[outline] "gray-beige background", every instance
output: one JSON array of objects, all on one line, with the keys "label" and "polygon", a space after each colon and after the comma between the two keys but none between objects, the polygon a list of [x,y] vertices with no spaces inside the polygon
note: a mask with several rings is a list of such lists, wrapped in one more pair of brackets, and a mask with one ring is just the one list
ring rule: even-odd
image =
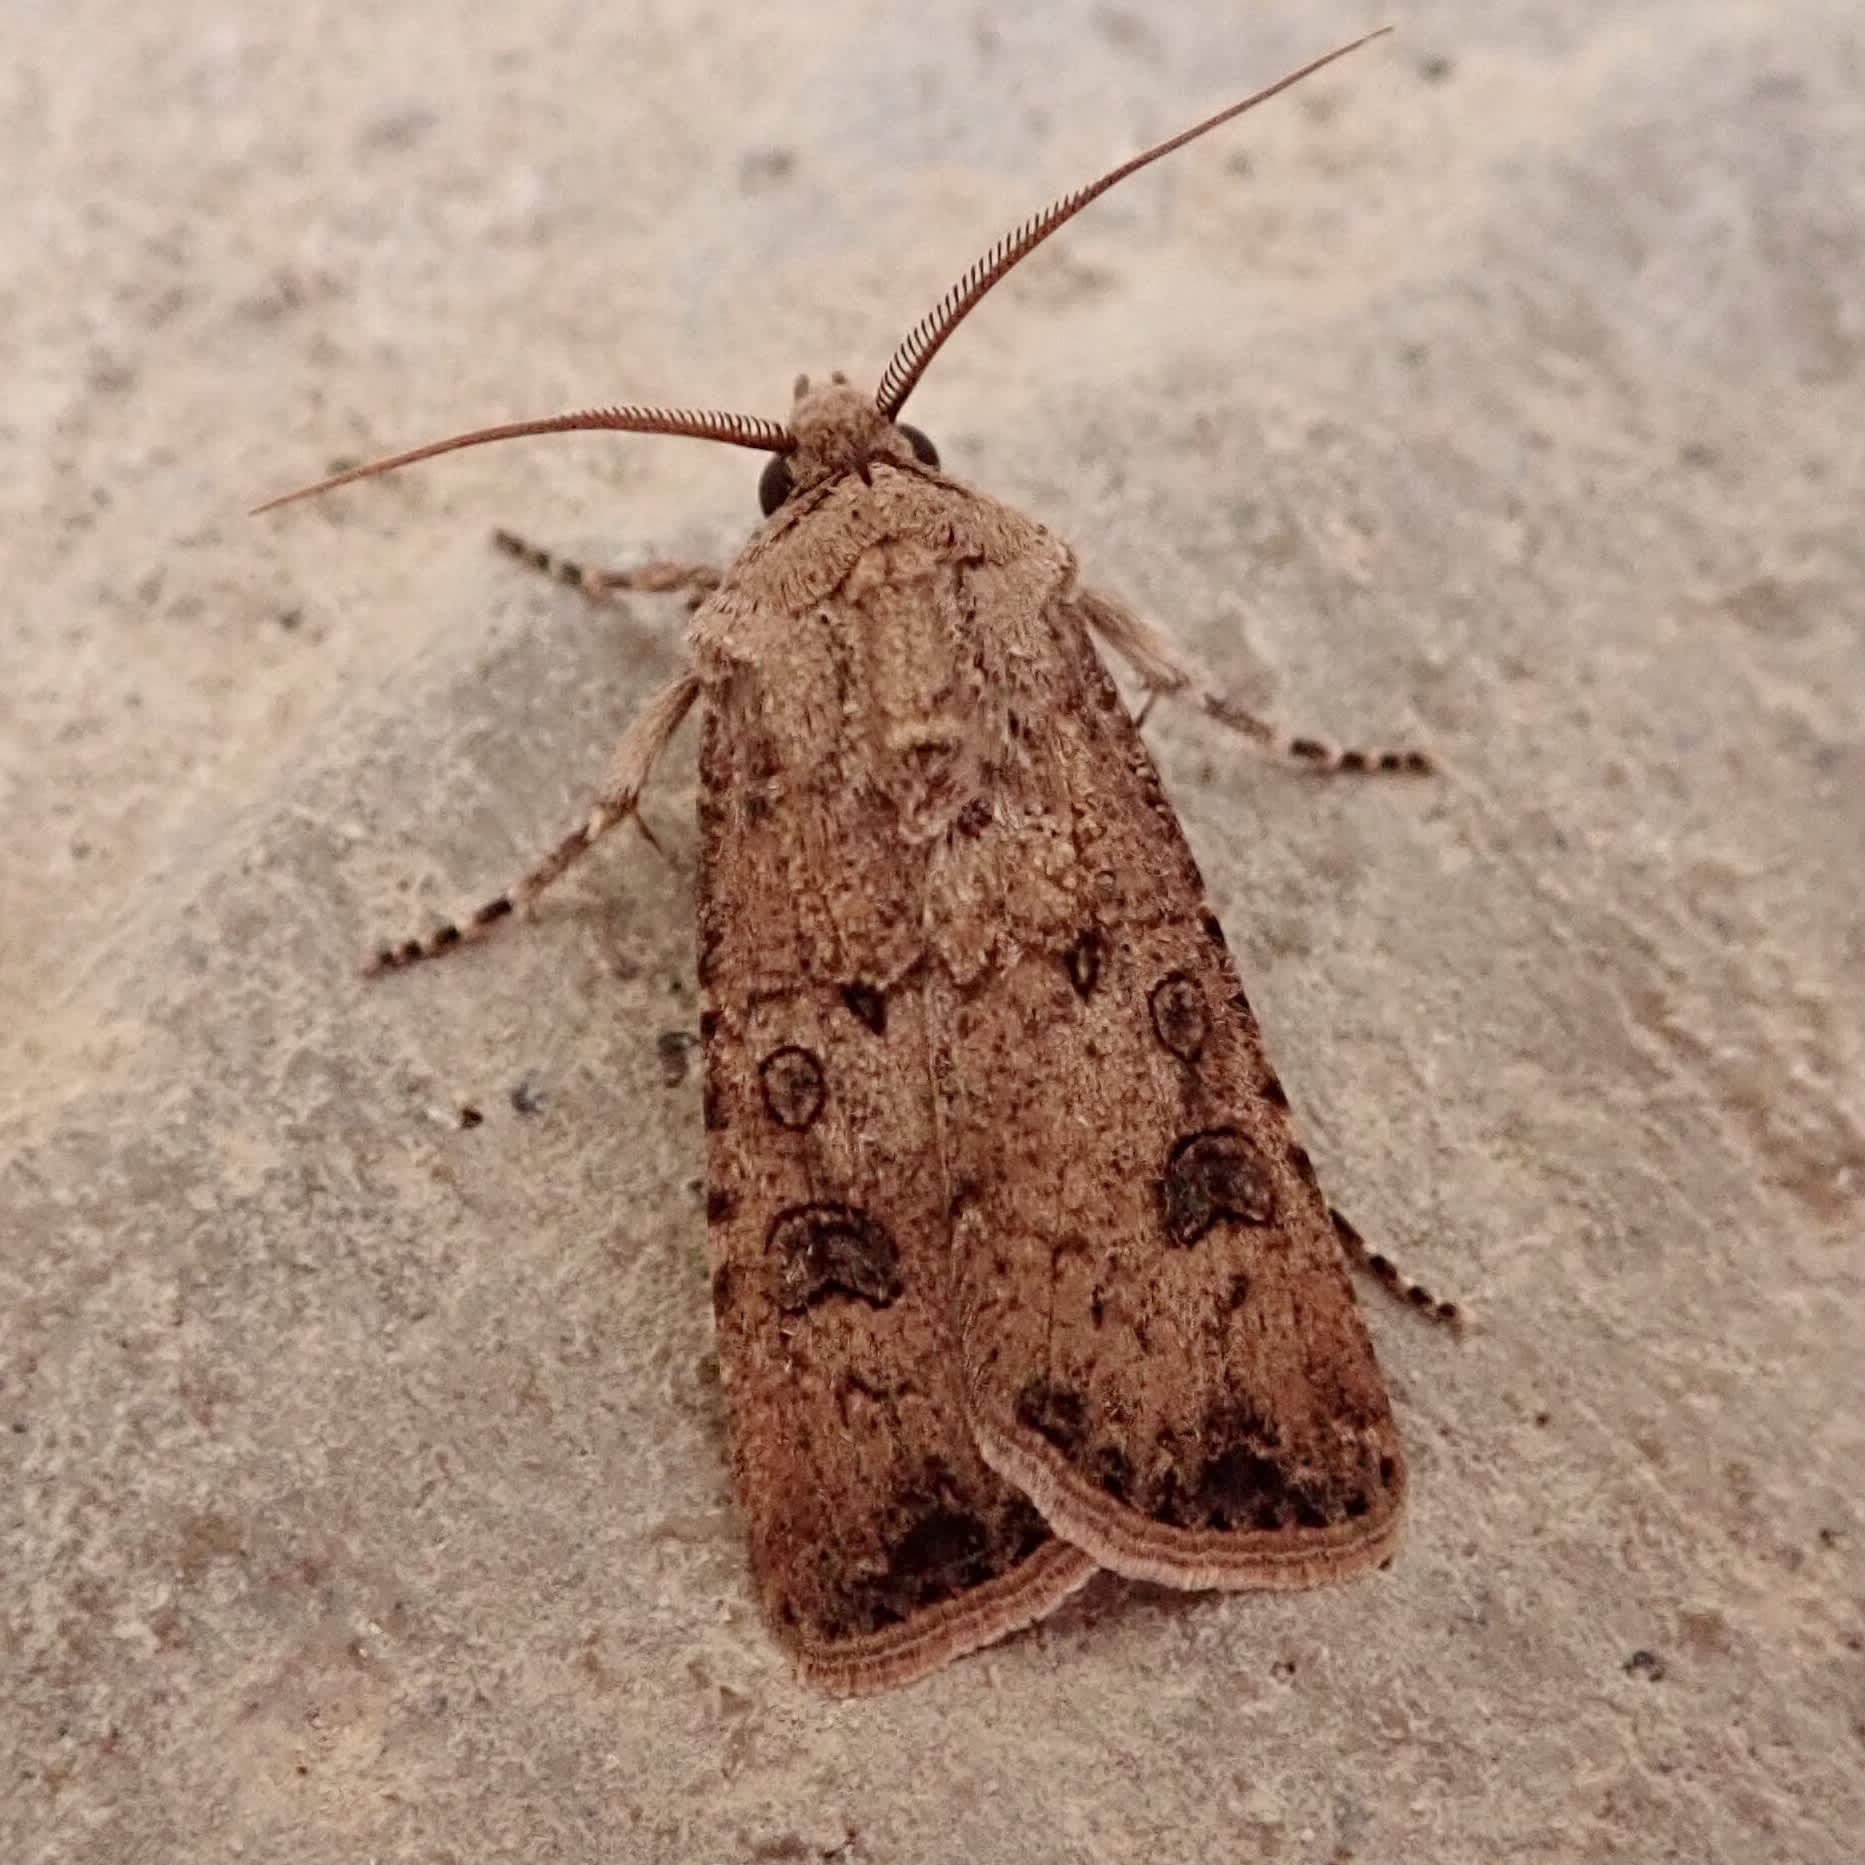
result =
[{"label": "gray-beige background", "polygon": [[466,455],[261,522],[243,507],[348,455],[609,398],[784,411],[796,369],[877,374],[893,344],[988,241],[1051,195],[1375,19],[1353,6],[439,5],[68,5],[10,9],[0,97],[0,1853],[19,1858],[1844,1859],[1863,1845],[1860,1208],[1865,1146],[1861,31],[1851,5],[1420,1],[1391,39],[1111,196],[1006,284],[937,361],[913,406],[952,468],[1073,538],[1089,575],[1170,626],[1238,692],[1300,728],[1433,741],[1452,767],[1435,785],[1316,783],[1167,708],[1148,727],[1328,1186],[1374,1238],[1481,1318],[1463,1345],[1366,1298],[1415,1469],[1409,1538],[1388,1574],[1309,1596],[1193,1598],[1102,1580],[1044,1627],[892,1698],[834,1705],[795,1686],[756,1619],[727,1481],[704,1256],[692,942],[694,756],[683,738],[646,807],[668,859],[620,835],[521,933],[407,978],[363,984],[361,951],[483,897],[574,818],[629,711],[677,665],[676,608],[593,609],[489,551],[496,522],[599,558],[730,554],[755,520],[756,456],[674,441],[586,437]]}]

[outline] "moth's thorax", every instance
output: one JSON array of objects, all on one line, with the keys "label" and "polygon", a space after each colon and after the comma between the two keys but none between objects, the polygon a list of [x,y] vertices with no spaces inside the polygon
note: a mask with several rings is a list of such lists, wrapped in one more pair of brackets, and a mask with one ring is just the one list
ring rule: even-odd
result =
[{"label": "moth's thorax", "polygon": [[912,442],[892,420],[880,413],[869,396],[849,386],[839,371],[824,386],[812,387],[808,377],[798,377],[789,428],[797,444],[788,461],[792,480],[798,488],[860,470],[876,461],[912,465],[916,463]]}]

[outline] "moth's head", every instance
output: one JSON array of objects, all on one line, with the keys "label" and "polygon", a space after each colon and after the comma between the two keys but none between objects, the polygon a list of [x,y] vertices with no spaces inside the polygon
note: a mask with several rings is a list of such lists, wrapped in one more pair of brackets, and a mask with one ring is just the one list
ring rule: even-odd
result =
[{"label": "moth's head", "polygon": [[873,398],[852,388],[843,372],[835,371],[826,385],[814,386],[806,374],[796,377],[787,431],[793,442],[791,451],[773,453],[759,480],[759,501],[765,515],[772,515],[793,493],[850,473],[868,480],[872,466],[880,462],[913,469],[938,468],[940,458],[931,440],[918,428],[894,420],[878,408]]},{"label": "moth's head", "polygon": [[259,512],[454,450],[528,435],[596,430],[682,435],[730,444],[771,454],[758,486],[762,509],[771,515],[796,493],[850,473],[869,480],[873,465],[883,462],[921,472],[939,467],[935,447],[921,431],[899,420],[900,411],[939,349],[985,295],[1033,250],[1119,181],[1213,130],[1384,32],[1384,27],[1324,56],[1132,158],[1053,203],[997,242],[977,260],[897,348],[871,397],[855,391],[839,371],[818,389],[799,376],[788,424],[740,413],[632,405],[602,408],[481,428],[343,471],[254,508]]}]

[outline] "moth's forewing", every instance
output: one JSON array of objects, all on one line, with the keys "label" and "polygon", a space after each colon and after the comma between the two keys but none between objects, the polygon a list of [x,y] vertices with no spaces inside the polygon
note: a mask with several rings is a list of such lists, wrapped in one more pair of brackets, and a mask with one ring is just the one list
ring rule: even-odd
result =
[{"label": "moth's forewing", "polygon": [[877,463],[868,487],[849,477],[755,541],[696,620],[693,641],[710,708],[702,757],[701,953],[716,1300],[735,1469],[759,1586],[773,1624],[814,1676],[849,1687],[898,1681],[1041,1614],[1099,1563],[1177,1585],[1304,1586],[1377,1562],[1395,1540],[1405,1485],[1403,1456],[1327,1216],[1184,840],[1145,750],[1067,598],[1073,563],[1054,539],[993,500]]},{"label": "moth's forewing", "polygon": [[1192,857],[1148,756],[1082,626],[1062,603],[1049,616],[1057,705],[1008,774],[996,818],[1008,838],[1070,798],[1080,859],[1076,920],[1063,936],[1026,943],[980,992],[934,988],[942,1142],[950,1181],[961,1188],[954,1228],[955,1308],[971,1417],[986,1458],[1033,1497],[1057,1531],[1115,1571],[1177,1585],[1300,1587],[1376,1565],[1396,1539],[1406,1482],[1403,1452],[1322,1196]]},{"label": "moth's forewing", "polygon": [[[888,675],[846,665],[852,639],[869,634],[869,606],[844,592],[806,541],[797,552],[754,548],[695,627],[709,690],[701,762],[700,958],[714,1295],[734,1473],[760,1599],[775,1632],[815,1682],[850,1691],[904,1682],[1043,1615],[1093,1573],[1093,1563],[1052,1535],[1039,1510],[983,1461],[966,1421],[950,1307],[949,1188],[940,1153],[920,945],[921,851],[903,846],[894,798],[866,780],[867,710],[844,702]],[[790,593],[780,611],[764,595],[772,579]],[[824,608],[794,600],[815,578]],[[912,597],[882,586],[873,603]],[[865,550],[857,535],[843,568]]]}]

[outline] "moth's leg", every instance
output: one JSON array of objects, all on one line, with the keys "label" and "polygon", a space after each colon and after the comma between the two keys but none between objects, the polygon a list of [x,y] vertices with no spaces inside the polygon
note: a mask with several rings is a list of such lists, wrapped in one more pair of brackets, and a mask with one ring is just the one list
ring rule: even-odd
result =
[{"label": "moth's leg", "polygon": [[1360,1232],[1342,1212],[1330,1205],[1329,1214],[1343,1253],[1350,1265],[1372,1276],[1390,1295],[1432,1320],[1460,1331],[1466,1324],[1466,1315],[1457,1303],[1437,1298],[1426,1288],[1410,1279],[1383,1253],[1371,1250]]},{"label": "moth's leg", "polygon": [[493,533],[494,546],[523,564],[596,600],[618,592],[647,593],[687,593],[689,607],[696,608],[718,586],[722,573],[712,566],[655,559],[630,569],[599,571],[541,548],[502,528]]},{"label": "moth's leg", "polygon": [[1068,600],[1077,617],[1128,661],[1148,689],[1138,722],[1142,724],[1158,696],[1186,699],[1215,720],[1315,772],[1369,774],[1428,774],[1436,768],[1430,754],[1417,748],[1371,749],[1338,746],[1318,737],[1285,733],[1232,698],[1210,689],[1200,673],[1182,660],[1169,636],[1118,602],[1094,592],[1077,589]]},{"label": "moth's leg", "polygon": [[699,678],[689,671],[656,693],[633,718],[617,747],[607,781],[586,818],[560,840],[516,882],[458,922],[449,922],[424,935],[379,948],[364,968],[371,973],[400,968],[479,939],[518,909],[527,906],[613,827],[635,815],[639,796],[656,762],[701,691]]}]

